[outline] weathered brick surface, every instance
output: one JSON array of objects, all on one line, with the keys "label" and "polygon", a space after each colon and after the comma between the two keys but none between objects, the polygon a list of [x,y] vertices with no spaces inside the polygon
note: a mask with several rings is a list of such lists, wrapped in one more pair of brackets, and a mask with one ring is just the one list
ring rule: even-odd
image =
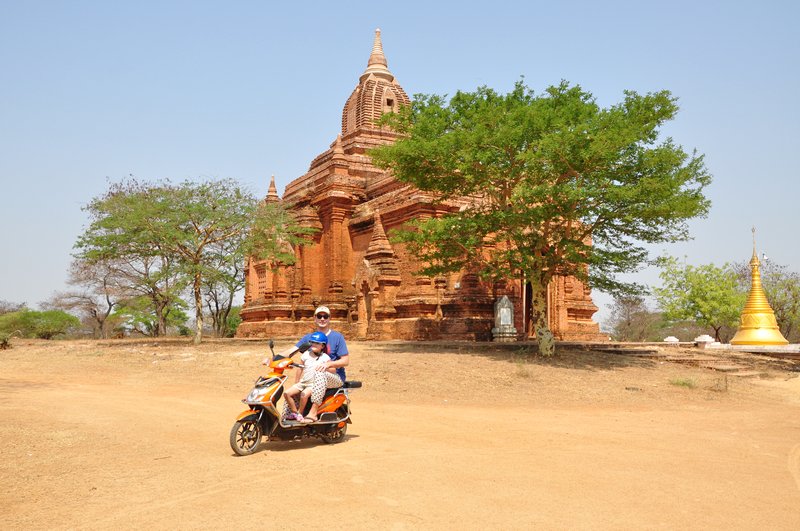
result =
[{"label": "weathered brick surface", "polygon": [[[395,132],[374,125],[381,114],[409,103],[409,98],[388,69],[378,31],[368,65],[342,112],[342,132],[326,151],[314,158],[307,173],[287,185],[283,198],[304,225],[319,229],[314,241],[295,249],[296,264],[276,267],[253,260],[247,262],[245,301],[238,335],[246,337],[295,337],[313,328],[313,309],[323,303],[332,310],[332,326],[350,338],[392,339],[460,339],[491,340],[494,300],[506,293],[515,304],[515,325],[522,337],[527,335],[522,314],[522,282],[512,280],[504,287],[482,283],[469,271],[438,278],[416,276],[419,262],[400,245],[391,244],[386,234],[413,219],[424,219],[460,208],[467,200],[435,205],[432,196],[397,180],[372,164],[366,150],[397,140]],[[598,327],[590,318],[597,309],[587,289],[575,278],[562,278],[550,285],[549,324],[557,338],[573,340],[601,340]],[[272,182],[265,201],[281,201]]]}]

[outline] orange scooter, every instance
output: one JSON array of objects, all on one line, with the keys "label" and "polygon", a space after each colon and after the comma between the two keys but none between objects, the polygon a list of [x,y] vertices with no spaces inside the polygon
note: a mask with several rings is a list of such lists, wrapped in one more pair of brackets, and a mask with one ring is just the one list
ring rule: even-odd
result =
[{"label": "orange scooter", "polygon": [[[258,450],[264,437],[271,441],[280,440],[284,441],[314,437],[328,444],[342,441],[346,435],[347,425],[351,423],[349,389],[362,387],[361,382],[353,381],[345,382],[344,386],[327,390],[322,403],[318,409],[318,420],[313,423],[305,423],[283,419],[277,404],[283,393],[288,375],[284,375],[284,371],[291,368],[303,368],[302,364],[294,363],[290,357],[286,357],[274,354],[274,342],[270,340],[269,345],[272,355],[267,376],[259,376],[249,394],[242,402],[248,405],[249,409],[239,414],[230,432],[230,446],[236,454],[242,456],[253,454]],[[299,352],[304,352],[310,347],[310,343],[305,343],[299,346]],[[300,412],[305,415],[311,405],[309,400],[306,411]]]}]

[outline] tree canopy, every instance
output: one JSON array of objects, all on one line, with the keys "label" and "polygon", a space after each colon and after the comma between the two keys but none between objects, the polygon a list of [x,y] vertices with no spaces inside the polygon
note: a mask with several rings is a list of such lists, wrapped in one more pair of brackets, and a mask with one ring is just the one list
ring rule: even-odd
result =
[{"label": "tree canopy", "polygon": [[726,264],[721,267],[710,264],[695,266],[680,263],[675,257],[666,257],[661,261],[663,269],[660,275],[663,285],[653,290],[656,297],[667,318],[680,320],[685,319],[693,320],[702,325],[711,327],[714,331],[716,341],[723,341],[719,331],[724,327],[736,328],[746,297],[746,292],[741,291],[737,274],[731,266]]},{"label": "tree canopy", "polygon": [[626,91],[623,102],[603,109],[589,92],[564,82],[537,95],[520,81],[509,94],[502,95],[484,86],[473,92],[459,92],[448,102],[438,95],[417,95],[411,105],[383,117],[381,121],[403,135],[397,142],[369,152],[378,166],[389,169],[398,179],[434,194],[439,199],[473,197],[472,206],[436,218],[419,221],[393,236],[405,244],[426,264],[420,273],[430,275],[473,268],[484,277],[503,279],[526,277],[534,287],[533,302],[539,339],[548,333],[545,312],[546,288],[555,275],[574,275],[594,287],[616,294],[643,292],[644,287],[619,281],[617,274],[636,270],[650,259],[643,243],[673,242],[689,238],[687,220],[707,214],[710,204],[702,192],[711,179],[700,154],[688,154],[669,138],[659,140],[660,127],[677,115],[676,99],[667,90],[643,95]]}]

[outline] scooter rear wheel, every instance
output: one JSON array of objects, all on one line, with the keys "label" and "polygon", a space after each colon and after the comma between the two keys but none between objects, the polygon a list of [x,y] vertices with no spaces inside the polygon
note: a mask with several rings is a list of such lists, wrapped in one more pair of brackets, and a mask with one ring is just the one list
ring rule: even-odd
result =
[{"label": "scooter rear wheel", "polygon": [[262,430],[260,424],[253,420],[242,420],[234,423],[230,433],[230,444],[233,451],[238,455],[243,456],[252,454],[257,451],[260,445],[262,437]]},{"label": "scooter rear wheel", "polygon": [[344,439],[347,431],[347,425],[345,422],[342,427],[338,427],[324,434],[321,434],[320,437],[322,441],[328,444],[332,444],[340,442]]}]

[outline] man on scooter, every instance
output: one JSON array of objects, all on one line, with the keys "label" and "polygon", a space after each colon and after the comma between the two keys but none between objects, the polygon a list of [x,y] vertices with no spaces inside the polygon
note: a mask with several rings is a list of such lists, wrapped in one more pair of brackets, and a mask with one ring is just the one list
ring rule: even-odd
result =
[{"label": "man on scooter", "polygon": [[[311,334],[310,341],[310,348],[302,354],[301,361],[303,367],[302,371],[297,371],[295,375],[295,384],[284,392],[285,401],[291,412],[285,415],[285,420],[303,421],[302,413],[311,395],[317,365],[331,360],[325,352],[327,344],[327,337],[321,332],[317,331]],[[299,406],[296,401],[296,396],[300,397]]]},{"label": "man on scooter", "polygon": [[[349,354],[344,336],[330,328],[330,320],[331,314],[329,308],[325,306],[319,306],[314,313],[315,322],[318,332],[325,334],[327,338],[327,348],[326,352],[330,358],[330,361],[317,365],[312,386],[311,400],[312,404],[309,414],[304,417],[303,422],[308,423],[316,422],[318,418],[318,407],[322,403],[326,389],[341,387],[346,379],[345,367],[349,364]],[[290,356],[296,352],[302,344],[310,341],[313,332],[306,335],[297,342],[295,346],[280,354]]]}]

